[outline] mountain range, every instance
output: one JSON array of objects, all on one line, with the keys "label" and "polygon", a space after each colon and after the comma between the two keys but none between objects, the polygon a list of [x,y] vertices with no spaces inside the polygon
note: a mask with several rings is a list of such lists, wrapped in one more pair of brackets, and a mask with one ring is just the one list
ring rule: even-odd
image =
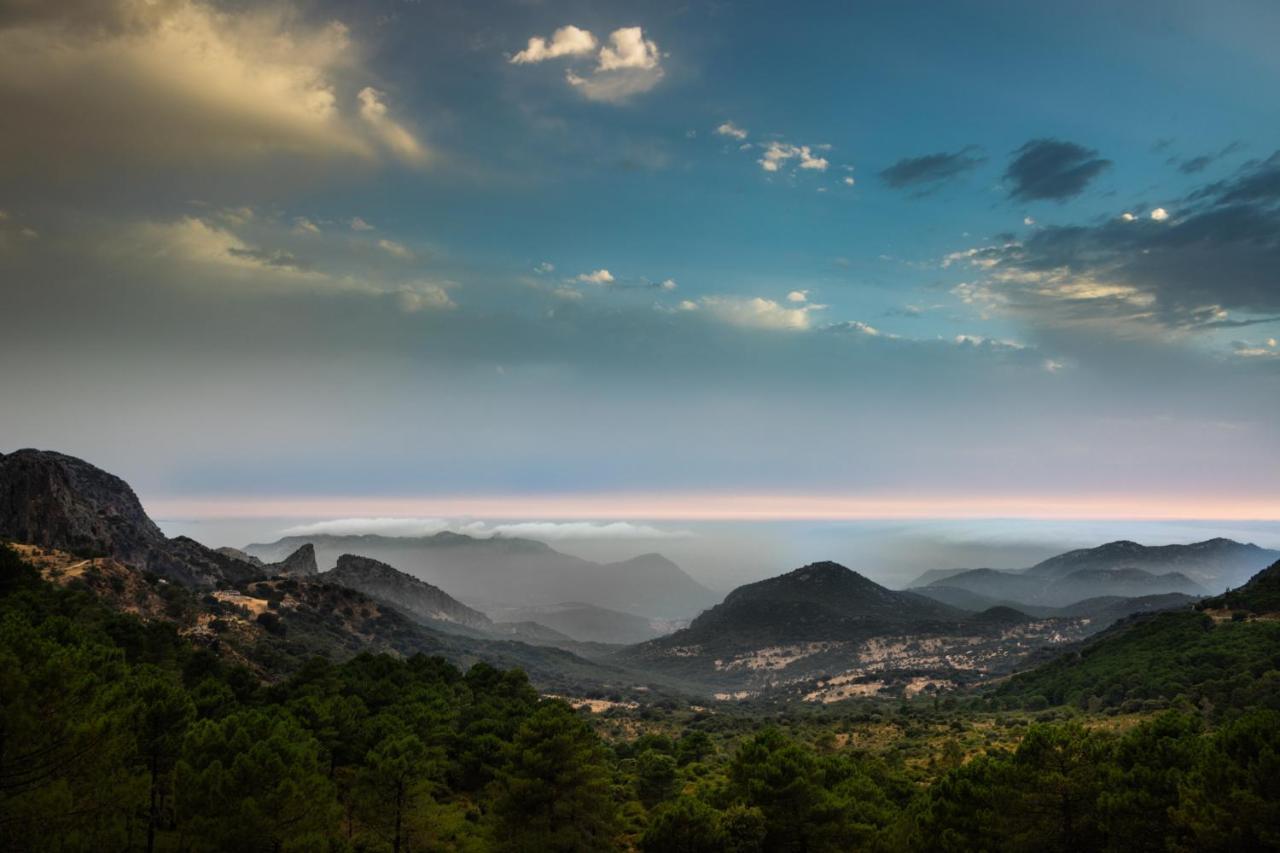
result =
[{"label": "mountain range", "polygon": [[1199,598],[1241,583],[1280,557],[1280,552],[1221,538],[1183,545],[1145,546],[1125,539],[1093,548],[1073,550],[1020,570],[970,569],[932,570],[921,575],[910,587],[918,592],[948,603],[957,603],[974,594],[981,601],[1050,607],[1060,607],[1098,596],[1141,597],[1177,594]]},{"label": "mountain range", "polygon": [[719,597],[660,554],[645,554],[620,562],[598,563],[560,552],[540,541],[513,537],[478,537],[445,531],[429,536],[330,535],[290,536],[271,543],[249,545],[243,549],[248,554],[267,561],[278,560],[305,544],[314,544],[320,566],[333,566],[342,553],[373,558],[448,591],[451,595],[480,610],[561,605],[566,602],[581,602],[610,610],[652,618],[685,619],[716,603]]},{"label": "mountain range", "polygon": [[23,556],[44,563],[48,579],[85,586],[118,607],[174,623],[183,634],[270,678],[286,675],[312,654],[341,659],[363,651],[439,654],[464,666],[482,660],[501,667],[524,668],[537,685],[556,690],[652,691],[662,680],[588,660],[566,649],[610,651],[578,642],[541,625],[497,625],[440,590],[386,565],[358,555],[339,555],[331,572],[317,572],[316,548],[308,542],[291,543],[266,560],[231,549],[214,550],[186,537],[167,538],[146,514],[132,489],[121,479],[72,456],[45,451],[23,450],[0,456],[0,539],[15,543]]},{"label": "mountain range", "polygon": [[[349,656],[365,649],[439,654],[463,664],[479,660],[524,667],[542,687],[631,693],[675,688],[727,697],[767,697],[827,702],[858,696],[907,696],[979,684],[1045,658],[1047,649],[1065,649],[1134,614],[1189,611],[1206,586],[1242,576],[1257,561],[1277,553],[1227,540],[1150,548],[1124,541],[1064,554],[1022,571],[966,570],[926,573],[923,587],[895,592],[837,563],[822,562],[740,587],[686,625],[635,614],[692,613],[715,596],[659,554],[609,564],[581,560],[533,540],[440,534],[428,537],[335,536],[289,537],[267,545],[213,549],[186,537],[164,537],[124,480],[64,454],[27,450],[0,456],[0,538],[14,542],[56,582],[83,584],[118,607],[178,624],[179,630],[268,676],[285,674],[307,655]],[[1280,611],[1280,569],[1273,567],[1233,592],[1199,605],[1227,621],[1265,599]],[[506,601],[485,611],[477,601]]]},{"label": "mountain range", "polygon": [[765,695],[829,702],[856,696],[902,695],[951,689],[1012,670],[1025,655],[1045,644],[1072,642],[1086,635],[1089,619],[1074,617],[1038,619],[1009,607],[995,607],[977,613],[944,604],[912,591],[893,591],[835,562],[820,562],[733,590],[721,604],[701,614],[685,629],[620,651],[609,659],[626,666],[658,672],[727,697],[744,698]]}]

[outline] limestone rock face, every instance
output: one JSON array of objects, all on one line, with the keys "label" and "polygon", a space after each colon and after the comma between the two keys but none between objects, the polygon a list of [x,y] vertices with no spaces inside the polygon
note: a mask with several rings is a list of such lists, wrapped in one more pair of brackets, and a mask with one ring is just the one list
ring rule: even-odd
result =
[{"label": "limestone rock face", "polygon": [[121,562],[195,588],[207,588],[262,576],[261,569],[244,560],[211,549],[187,537],[168,538],[148,516],[133,490],[124,480],[75,457],[51,451],[26,449],[0,456],[0,537],[16,542],[57,549],[84,556],[111,557]]},{"label": "limestone rock face", "polygon": [[15,541],[79,553],[94,552],[95,556],[115,556],[125,562],[145,562],[151,551],[167,541],[162,532],[148,517],[132,489],[122,480],[77,458],[54,452],[25,449],[0,457],[0,535]]}]

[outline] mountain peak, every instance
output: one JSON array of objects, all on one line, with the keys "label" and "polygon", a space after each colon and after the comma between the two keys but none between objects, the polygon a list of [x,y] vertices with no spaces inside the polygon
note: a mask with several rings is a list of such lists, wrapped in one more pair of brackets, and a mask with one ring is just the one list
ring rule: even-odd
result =
[{"label": "mountain peak", "polygon": [[57,452],[23,448],[0,458],[0,534],[15,541],[76,552],[91,552],[114,555],[126,562],[145,563],[151,551],[165,542],[165,536],[146,514],[136,495],[125,481],[80,459]]},{"label": "mountain peak", "polygon": [[309,577],[319,574],[314,545],[306,542],[283,560],[277,563],[266,566],[267,570],[279,575],[295,577]]}]

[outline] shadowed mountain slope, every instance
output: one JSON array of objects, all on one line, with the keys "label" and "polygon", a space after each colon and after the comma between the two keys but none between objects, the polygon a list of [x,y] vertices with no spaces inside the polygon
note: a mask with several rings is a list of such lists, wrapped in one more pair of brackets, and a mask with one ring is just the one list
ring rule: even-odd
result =
[{"label": "shadowed mountain slope", "polygon": [[372,535],[321,535],[285,538],[273,543],[250,545],[243,550],[263,560],[276,560],[305,542],[315,545],[320,566],[333,566],[340,554],[354,554],[379,560],[449,592],[453,596],[481,610],[551,605],[572,601],[643,616],[673,619],[687,618],[715,603],[717,596],[660,554],[646,554],[620,562],[598,563],[560,552],[537,540],[502,537],[477,538],[448,531],[425,537],[391,537]]},{"label": "shadowed mountain slope", "polygon": [[341,555],[335,568],[318,576],[321,581],[333,583],[363,592],[371,597],[391,604],[411,616],[424,621],[453,623],[485,631],[493,626],[486,615],[462,604],[439,588],[413,577],[377,560],[354,555]]}]

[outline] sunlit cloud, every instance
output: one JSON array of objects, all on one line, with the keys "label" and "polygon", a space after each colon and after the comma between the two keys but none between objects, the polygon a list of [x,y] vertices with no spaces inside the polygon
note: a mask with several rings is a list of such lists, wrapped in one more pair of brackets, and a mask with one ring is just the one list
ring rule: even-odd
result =
[{"label": "sunlit cloud", "polygon": [[307,24],[282,5],[262,5],[232,15],[204,0],[152,3],[145,0],[104,0],[98,3],[49,4],[39,14],[19,15],[0,25],[0,111],[25,118],[0,136],[0,170],[56,168],[60,173],[90,171],[126,162],[152,169],[169,164],[243,166],[284,154],[312,159],[342,157],[377,159],[380,148],[408,161],[421,162],[426,150],[402,124],[392,118],[381,93],[365,85],[356,98],[343,92],[364,75],[347,27],[336,20]]},{"label": "sunlit cloud", "polygon": [[661,66],[662,54],[654,40],[646,37],[641,26],[624,27],[612,31],[602,45],[590,31],[570,25],[556,29],[550,38],[535,36],[529,39],[525,48],[510,57],[509,62],[518,65],[536,64],[555,59],[594,57],[591,64],[574,63],[565,71],[565,81],[588,100],[618,104],[650,90],[662,80],[664,72]]}]

